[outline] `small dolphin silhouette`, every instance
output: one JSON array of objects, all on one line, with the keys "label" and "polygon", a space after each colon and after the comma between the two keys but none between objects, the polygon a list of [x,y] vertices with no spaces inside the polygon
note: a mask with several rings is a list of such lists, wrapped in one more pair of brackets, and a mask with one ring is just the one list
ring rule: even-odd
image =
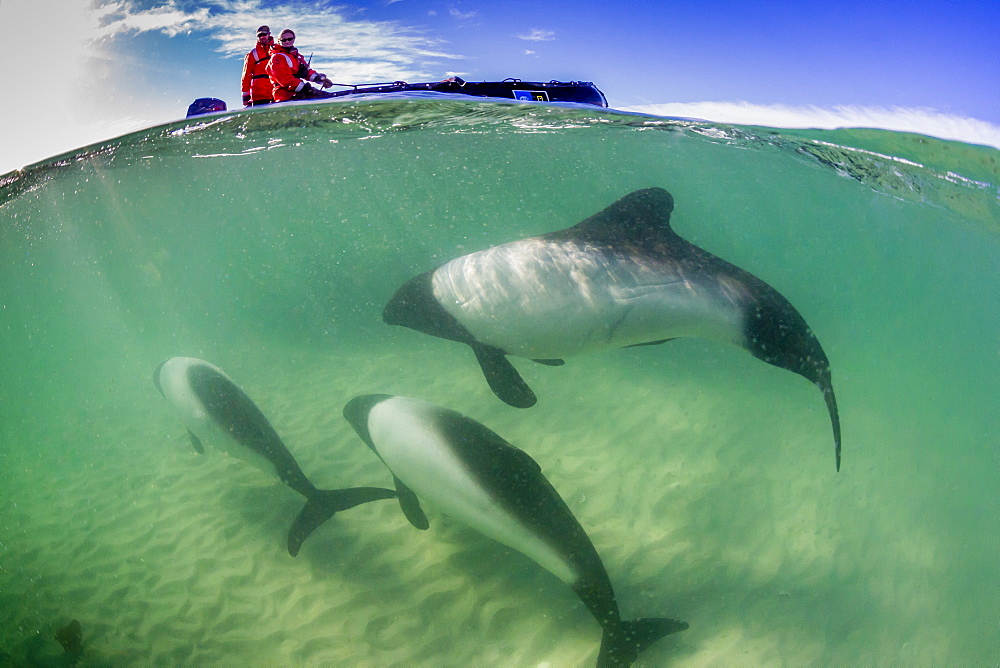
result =
[{"label": "small dolphin silhouette", "polygon": [[288,534],[287,547],[290,554],[296,556],[303,542],[312,532],[336,513],[367,502],[395,497],[395,491],[381,488],[364,487],[329,490],[320,490],[307,478],[270,423],[253,401],[219,368],[203,360],[187,357],[174,357],[159,365],[154,374],[154,382],[161,393],[183,418],[196,451],[204,453],[202,438],[212,438],[230,454],[251,464],[274,476],[307,499],[307,503],[294,521]]}]

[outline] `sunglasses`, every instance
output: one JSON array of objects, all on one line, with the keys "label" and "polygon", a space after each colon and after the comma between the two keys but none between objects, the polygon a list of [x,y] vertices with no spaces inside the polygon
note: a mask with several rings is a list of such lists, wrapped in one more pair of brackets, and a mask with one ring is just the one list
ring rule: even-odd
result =
[{"label": "sunglasses", "polygon": [[258,33],[257,36],[258,38],[267,37],[271,35],[271,33]]},{"label": "sunglasses", "polygon": [[288,37],[286,38],[282,38],[278,41],[285,42],[292,42],[296,39],[293,37]]}]

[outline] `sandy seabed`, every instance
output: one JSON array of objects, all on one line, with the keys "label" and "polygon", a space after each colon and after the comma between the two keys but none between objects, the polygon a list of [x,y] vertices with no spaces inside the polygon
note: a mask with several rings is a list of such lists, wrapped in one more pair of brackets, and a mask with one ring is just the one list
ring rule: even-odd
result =
[{"label": "sandy seabed", "polygon": [[[732,351],[708,370],[653,349],[583,357],[557,369],[515,361],[541,400],[527,412],[507,407],[491,395],[467,349],[438,341],[405,352],[389,348],[356,354],[274,351],[221,358],[210,351],[176,351],[209,359],[224,368],[262,408],[312,481],[322,488],[392,484],[388,472],[341,417],[342,406],[354,395],[378,391],[427,398],[479,420],[534,457],[594,541],[616,589],[623,617],[672,617],[690,622],[688,631],[662,639],[640,657],[639,665],[970,665],[992,652],[984,592],[968,591],[967,578],[956,578],[948,531],[933,525],[908,495],[925,480],[906,467],[882,467],[867,445],[906,438],[848,390],[841,393],[845,471],[835,474],[829,423],[820,395],[806,382]],[[54,419],[22,425],[4,457],[0,570],[0,665],[59,659],[53,631],[74,617],[83,624],[84,665],[590,666],[596,661],[601,629],[568,587],[526,558],[429,509],[430,531],[413,530],[393,500],[371,503],[337,515],[312,536],[295,559],[286,554],[284,535],[304,500],[251,466],[218,452],[195,454],[181,425],[149,381],[157,359],[135,381]]]}]

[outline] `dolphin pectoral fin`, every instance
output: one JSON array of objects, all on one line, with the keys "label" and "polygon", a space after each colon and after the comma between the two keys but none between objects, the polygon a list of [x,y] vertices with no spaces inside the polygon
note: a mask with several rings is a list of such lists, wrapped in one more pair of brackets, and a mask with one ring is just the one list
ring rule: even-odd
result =
[{"label": "dolphin pectoral fin", "polygon": [[187,431],[192,445],[195,451],[199,454],[205,454],[205,450],[203,445],[200,439],[189,429]]},{"label": "dolphin pectoral fin", "polygon": [[479,344],[470,344],[474,352],[489,386],[496,396],[509,405],[519,408],[529,408],[537,402],[537,398],[502,351],[496,347]]},{"label": "dolphin pectoral fin", "polygon": [[627,348],[646,346],[658,345],[674,340],[679,337],[674,337],[653,341],[647,342],[628,345],[623,347]]},{"label": "dolphin pectoral fin", "polygon": [[400,480],[395,476],[393,476],[400,507],[404,515],[413,526],[420,530],[427,530],[429,527],[429,522],[420,505],[419,500],[412,490],[411,490]]},{"label": "dolphin pectoral fin", "polygon": [[614,666],[628,666],[634,663],[639,654],[659,639],[667,635],[685,630],[690,626],[686,622],[665,618],[645,618],[635,620],[623,621],[613,627],[605,628],[597,662],[597,667]]},{"label": "dolphin pectoral fin", "polygon": [[394,490],[372,487],[360,487],[331,490],[317,490],[317,493],[311,496],[294,521],[288,533],[287,546],[290,556],[296,556],[305,540],[317,528],[337,513],[367,502],[396,497]]},{"label": "dolphin pectoral fin", "polygon": [[565,361],[561,359],[533,359],[532,361],[536,362],[536,363],[548,366],[563,366],[565,363]]}]

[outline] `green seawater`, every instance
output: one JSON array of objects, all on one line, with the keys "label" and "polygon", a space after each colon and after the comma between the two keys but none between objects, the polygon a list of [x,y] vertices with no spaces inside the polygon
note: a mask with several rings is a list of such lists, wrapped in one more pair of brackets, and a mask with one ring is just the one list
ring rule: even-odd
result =
[{"label": "green seawater", "polygon": [[[294,560],[284,552],[284,531],[302,504],[292,491],[239,463],[195,454],[151,379],[157,364],[174,355],[202,357],[224,368],[266,413],[304,469],[321,486],[392,485],[386,471],[340,417],[351,395],[372,392],[407,394],[452,407],[482,422],[533,456],[592,538],[615,586],[624,617],[683,618],[691,628],[657,642],[639,658],[646,665],[993,665],[1000,652],[1000,151],[889,131],[780,131],[557,105],[419,98],[358,100],[235,112],[159,126],[54,158],[0,178],[0,666],[66,662],[53,634],[75,617],[83,625],[83,665],[593,665],[601,631],[569,589],[532,562],[437,515],[429,532],[416,532],[391,501],[348,511],[321,528]],[[492,396],[468,347],[382,323],[381,310],[399,284],[452,258],[499,244],[570,227],[636,189],[657,186],[674,195],[673,227],[681,236],[763,279],[789,299],[812,327],[830,359],[843,429],[843,468],[835,473],[829,419],[820,394],[801,378],[721,344],[693,339],[572,358],[560,369],[513,360],[540,398],[534,409],[514,410]]]}]

